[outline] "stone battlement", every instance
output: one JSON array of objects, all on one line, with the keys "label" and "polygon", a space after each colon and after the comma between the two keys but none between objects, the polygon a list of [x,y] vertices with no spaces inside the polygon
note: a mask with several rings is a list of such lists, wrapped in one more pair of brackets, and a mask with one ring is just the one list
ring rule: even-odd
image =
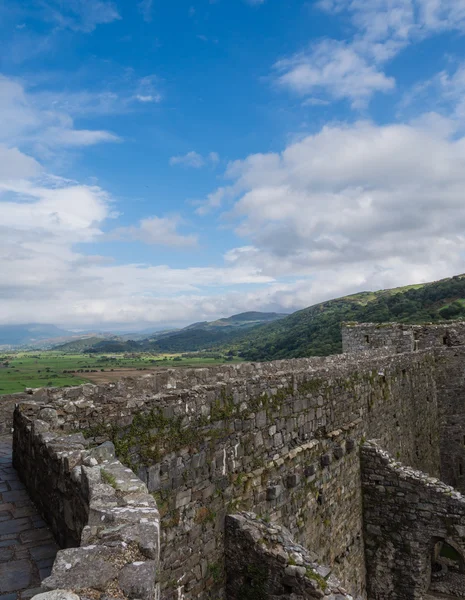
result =
[{"label": "stone battlement", "polygon": [[[229,600],[333,597],[378,600],[423,597],[392,584],[388,596],[380,591],[392,572],[411,578],[409,567],[400,560],[385,572],[376,567],[376,556],[387,556],[383,544],[395,550],[400,536],[383,534],[390,526],[389,513],[378,515],[381,535],[371,536],[371,510],[364,494],[380,490],[369,485],[369,447],[363,444],[372,439],[396,461],[465,492],[465,412],[463,408],[465,385],[465,324],[456,323],[436,326],[368,325],[344,326],[343,335],[345,354],[339,356],[234,365],[203,369],[169,370],[105,385],[86,385],[75,388],[36,390],[7,399],[5,407],[17,404],[14,427],[15,465],[62,546],[51,577],[43,583],[51,589],[66,585],[84,598],[85,592],[62,575],[62,564],[76,565],[70,559],[89,545],[104,563],[111,563],[108,547],[117,553],[116,563],[124,572],[151,569],[145,596],[125,588],[113,570],[107,582],[93,587],[98,596],[176,600],[225,598]],[[259,591],[246,566],[255,559],[270,567]],[[409,589],[427,590],[431,574],[420,567]],[[283,558],[294,543],[302,558]],[[235,581],[230,565],[234,554],[241,577]],[[430,546],[422,546],[423,564],[430,564]],[[306,573],[293,568],[292,560],[304,560]],[[136,554],[124,554],[121,544],[127,544]],[[122,515],[137,515],[128,523]],[[144,506],[152,516],[142,516]]]}]

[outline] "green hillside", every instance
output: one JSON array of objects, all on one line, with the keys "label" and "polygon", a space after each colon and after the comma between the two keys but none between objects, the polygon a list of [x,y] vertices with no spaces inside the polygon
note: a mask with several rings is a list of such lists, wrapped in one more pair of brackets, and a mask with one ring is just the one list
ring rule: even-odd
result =
[{"label": "green hillside", "polygon": [[436,322],[451,319],[465,319],[465,274],[436,282],[373,292],[365,292],[321,303],[299,311],[281,320],[249,331],[234,343],[233,349],[247,360],[268,360],[340,353],[342,349],[341,334],[341,323],[345,321],[362,322],[385,322],[394,321],[408,323]]},{"label": "green hillside", "polygon": [[72,354],[82,352],[87,350],[102,342],[105,338],[94,336],[90,336],[82,338],[73,340],[60,345],[54,346],[53,350],[55,350],[63,353]]},{"label": "green hillside", "polygon": [[328,355],[341,352],[341,323],[345,321],[379,323],[393,321],[408,323],[436,322],[451,319],[465,319],[465,274],[431,283],[412,285],[394,289],[360,293],[320,303],[287,316],[271,313],[246,313],[212,322],[195,323],[179,331],[173,331],[137,341],[124,341],[116,337],[112,340],[92,339],[81,340],[81,347],[76,346],[76,342],[60,347],[60,351],[79,351],[99,353],[112,352],[133,352],[171,353],[194,352],[206,349],[222,349],[247,360],[268,360],[319,355]]},{"label": "green hillside", "polygon": [[125,352],[150,352],[165,353],[190,352],[227,345],[243,334],[243,332],[262,324],[272,322],[283,318],[287,315],[276,313],[247,312],[210,322],[200,322],[189,325],[183,329],[157,333],[145,339],[130,339],[116,336],[112,339],[96,339],[89,338],[59,346],[55,349],[63,352],[81,352],[102,353]]}]

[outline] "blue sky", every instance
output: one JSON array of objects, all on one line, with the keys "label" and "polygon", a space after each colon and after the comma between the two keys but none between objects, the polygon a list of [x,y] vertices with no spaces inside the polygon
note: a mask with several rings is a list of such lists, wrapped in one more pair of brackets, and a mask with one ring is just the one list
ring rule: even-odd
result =
[{"label": "blue sky", "polygon": [[211,0],[164,2],[157,0],[5,0],[0,7],[0,262],[0,319],[1,323],[50,322],[70,327],[131,328],[208,320],[246,310],[292,311],[338,295],[441,278],[464,271],[465,107],[465,0]]}]

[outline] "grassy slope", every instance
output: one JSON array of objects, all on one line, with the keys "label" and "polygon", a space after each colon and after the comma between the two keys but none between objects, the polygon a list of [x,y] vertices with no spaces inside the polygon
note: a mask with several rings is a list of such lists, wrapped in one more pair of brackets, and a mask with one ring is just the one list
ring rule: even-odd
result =
[{"label": "grassy slope", "polygon": [[373,292],[365,292],[322,303],[297,312],[281,320],[248,332],[235,342],[234,347],[247,360],[267,360],[339,353],[342,349],[340,327],[343,321],[370,322],[381,322],[396,321],[408,323],[417,323],[465,318],[465,275],[436,282]]},{"label": "grassy slope", "polygon": [[102,337],[92,336],[78,339],[54,346],[52,350],[65,353],[77,353],[92,347],[100,342],[104,339]]}]

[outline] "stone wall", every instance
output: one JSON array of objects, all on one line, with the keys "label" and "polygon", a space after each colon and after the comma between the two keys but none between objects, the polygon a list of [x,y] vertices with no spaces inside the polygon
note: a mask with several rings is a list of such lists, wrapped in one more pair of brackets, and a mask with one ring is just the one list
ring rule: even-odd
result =
[{"label": "stone wall", "polygon": [[366,323],[361,324],[353,323],[346,323],[342,325],[342,341],[343,353],[352,353],[370,350],[371,349],[382,349],[389,353],[395,353],[412,352],[415,346],[414,337],[411,326],[394,323],[384,323],[380,324]]},{"label": "stone wall", "polygon": [[365,323],[361,324],[353,323],[346,323],[342,325],[342,331],[343,353],[350,353],[382,349],[389,353],[402,353],[428,349],[465,345],[465,322],[446,322],[440,324],[410,325],[395,323]]},{"label": "stone wall", "polygon": [[27,400],[27,395],[23,393],[9,395],[0,396],[0,435],[7,435],[12,433],[13,427],[13,416],[15,407],[18,402]]},{"label": "stone wall", "polygon": [[465,411],[464,407],[465,393],[465,346],[436,351],[436,381],[439,404],[439,417],[441,424],[440,450],[441,456],[441,479],[448,484],[453,486],[462,492],[465,492]]},{"label": "stone wall", "polygon": [[224,366],[220,368],[166,372],[104,386],[87,385],[67,390],[41,390],[25,397],[55,409],[54,428],[63,432],[80,431],[95,445],[111,438],[122,462],[134,469],[156,495],[161,515],[161,560],[160,579],[163,599],[221,598],[224,593],[224,521],[226,514],[240,510],[252,511],[287,528],[298,542],[318,553],[319,561],[329,564],[354,596],[364,596],[365,578],[359,456],[357,447],[364,438],[378,438],[387,449],[406,462],[437,475],[439,471],[439,427],[433,355],[424,351],[408,355],[376,358],[363,355]]},{"label": "stone wall", "polygon": [[[456,548],[460,556],[465,555],[465,498],[451,487],[423,473],[404,466],[374,444],[364,444],[361,450],[364,521],[364,532],[366,553],[368,596],[369,600],[423,600],[430,586],[431,578],[431,568],[437,543],[446,542]],[[465,574],[457,574],[461,593],[465,587]]]},{"label": "stone wall", "polygon": [[352,600],[328,567],[318,564],[316,556],[294,541],[287,530],[277,525],[271,525],[252,513],[243,513],[227,516],[225,524],[226,594],[226,600],[309,600],[325,598],[329,600]]},{"label": "stone wall", "polygon": [[[14,464],[34,501],[50,525],[57,540],[64,549],[58,552],[51,575],[41,583],[46,590],[66,590],[78,593],[83,598],[136,598],[140,600],[154,600],[158,595],[157,575],[159,558],[159,514],[153,497],[148,494],[146,486],[126,467],[116,459],[113,446],[110,442],[91,449],[82,434],[64,435],[53,430],[58,424],[57,413],[53,408],[24,403],[14,411]],[[56,598],[52,593],[51,600]]]}]

